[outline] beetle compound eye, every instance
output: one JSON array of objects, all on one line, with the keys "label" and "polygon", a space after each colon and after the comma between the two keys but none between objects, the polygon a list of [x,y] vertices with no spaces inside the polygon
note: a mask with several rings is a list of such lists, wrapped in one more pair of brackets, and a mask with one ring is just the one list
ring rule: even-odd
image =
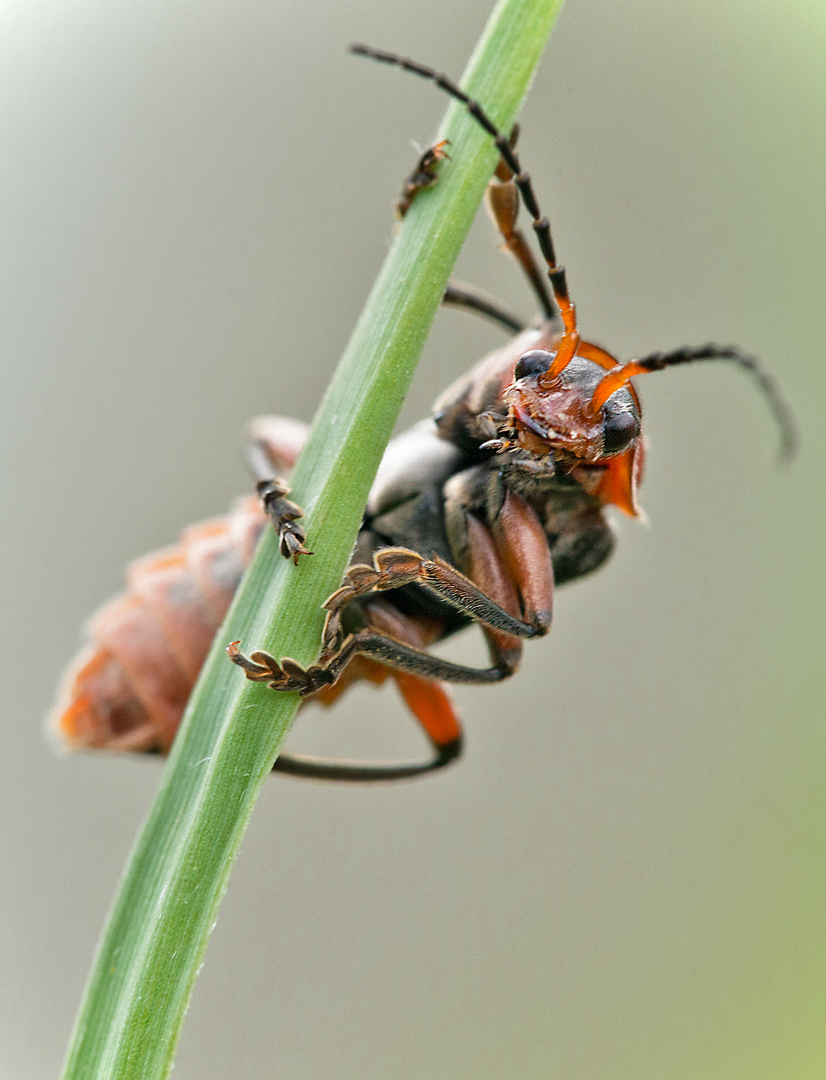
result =
[{"label": "beetle compound eye", "polygon": [[625,409],[617,409],[610,412],[606,411],[603,427],[603,450],[606,455],[624,451],[640,433],[640,425],[639,418],[632,411]]},{"label": "beetle compound eye", "polygon": [[513,379],[518,380],[531,376],[540,375],[546,372],[553,358],[552,354],[543,350],[533,350],[523,354],[516,363]]}]

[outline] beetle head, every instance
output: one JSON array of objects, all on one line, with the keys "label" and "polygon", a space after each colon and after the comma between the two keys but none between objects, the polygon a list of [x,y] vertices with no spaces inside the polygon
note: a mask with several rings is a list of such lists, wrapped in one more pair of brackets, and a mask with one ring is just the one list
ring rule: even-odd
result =
[{"label": "beetle head", "polygon": [[513,383],[505,390],[504,399],[509,408],[509,420],[519,446],[537,456],[553,454],[556,459],[569,465],[597,463],[628,451],[639,437],[641,429],[640,411],[634,394],[626,385],[620,388],[595,410],[593,406],[594,394],[606,371],[595,361],[579,356],[574,357],[558,375],[548,380],[547,373],[555,355],[545,350],[531,350],[520,357],[515,366]]},{"label": "beetle head", "polygon": [[557,354],[536,348],[522,354],[516,362],[512,381],[502,394],[509,413],[501,432],[504,437],[486,444],[501,451],[510,451],[510,467],[546,475],[565,472],[602,503],[614,505],[632,517],[644,518],[636,497],[642,475],[645,451],[639,402],[633,387],[625,384],[608,389],[607,376],[619,366],[614,358],[591,343],[580,343],[579,352],[557,374],[552,370]]}]

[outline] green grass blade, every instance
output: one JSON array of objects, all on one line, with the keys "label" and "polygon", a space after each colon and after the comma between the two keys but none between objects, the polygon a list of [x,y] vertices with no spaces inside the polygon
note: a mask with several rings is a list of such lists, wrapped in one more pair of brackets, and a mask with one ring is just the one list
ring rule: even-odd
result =
[{"label": "green grass blade", "polygon": [[[222,653],[232,638],[310,664],[318,654],[322,621],[321,601],[339,585],[374,473],[391,432],[448,277],[497,159],[492,143],[462,108],[450,106],[439,137],[451,139],[451,157],[436,188],[417,199],[394,243],[316,417],[307,446],[292,476],[294,498],[305,507],[308,539],[316,554],[296,568],[278,556],[273,536],[266,536],[219,634],[193,696],[148,819],[132,853],[93,967],[68,1054],[63,1080],[102,1078],[154,1080],[168,1075],[198,969],[257,796],[293,720],[298,704],[297,695],[276,695],[264,687],[247,682]],[[462,82],[505,130],[510,126],[527,89],[562,0],[503,0],[495,8]],[[365,79],[409,77],[365,65]]]}]

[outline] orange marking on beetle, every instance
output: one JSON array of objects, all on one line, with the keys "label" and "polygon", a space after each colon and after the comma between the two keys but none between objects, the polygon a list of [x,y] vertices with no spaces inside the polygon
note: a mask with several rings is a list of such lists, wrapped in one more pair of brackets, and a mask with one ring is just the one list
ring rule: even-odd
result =
[{"label": "orange marking on beetle", "polygon": [[179,549],[175,558],[167,558],[156,563],[146,559],[141,565],[133,565],[128,569],[127,579],[129,587],[155,615],[171,648],[193,684],[207,655],[218,624],[200,592],[185,553]]},{"label": "orange marking on beetle", "polygon": [[607,460],[602,476],[594,491],[603,503],[616,506],[630,517],[644,519],[645,515],[638,502],[637,491],[641,481],[645,455],[645,444],[642,438],[627,452]]},{"label": "orange marking on beetle", "polygon": [[160,624],[149,608],[137,596],[125,596],[120,603],[111,605],[99,612],[90,625],[90,630],[95,640],[118,660],[127,676],[135,695],[156,723],[160,748],[169,749],[192,687],[192,682],[177,661],[164,636]]},{"label": "orange marking on beetle", "polygon": [[159,747],[155,723],[136,696],[120,663],[104,649],[91,647],[81,653],[64,677],[64,685],[53,715],[52,727],[72,745],[93,748],[152,750]]},{"label": "orange marking on beetle", "polygon": [[267,520],[254,497],[240,499],[230,515],[184,529],[179,544],[137,559],[127,569],[128,592],[109,601],[88,622],[89,645],[65,673],[50,725],[69,746],[166,751],[171,744],[191,690],[235,590],[228,587],[228,570],[248,563]]},{"label": "orange marking on beetle", "polygon": [[444,684],[419,677],[407,672],[395,671],[393,677],[406,704],[435,744],[439,746],[448,746],[461,737],[461,726],[452,697]]}]

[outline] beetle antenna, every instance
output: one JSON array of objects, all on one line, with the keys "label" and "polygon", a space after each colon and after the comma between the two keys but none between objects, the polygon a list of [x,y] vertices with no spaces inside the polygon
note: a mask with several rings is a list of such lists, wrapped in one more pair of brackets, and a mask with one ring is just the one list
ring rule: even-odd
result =
[{"label": "beetle antenna", "polygon": [[780,433],[780,459],[785,463],[789,462],[797,450],[798,434],[791,409],[774,378],[755,357],[745,354],[734,347],[722,347],[712,344],[698,347],[685,347],[668,353],[656,352],[638,360],[633,360],[610,371],[599,381],[591,401],[591,411],[596,414],[612,394],[625,385],[635,376],[661,370],[670,367],[702,360],[727,360],[735,363],[752,377],[770,407]]},{"label": "beetle antenna", "polygon": [[433,82],[442,90],[465,106],[470,114],[492,138],[503,160],[512,173],[523,203],[532,220],[533,229],[546,264],[553,294],[563,320],[564,333],[558,347],[555,359],[540,381],[546,384],[552,383],[573,357],[581,339],[577,331],[575,309],[569,297],[565,269],[557,263],[548,219],[542,215],[533,190],[530,175],[523,171],[520,161],[507,136],[498,129],[478,102],[472,99],[447,77],[428,67],[406,58],[356,43],[348,49],[353,54],[366,57],[392,66],[396,66]]}]

